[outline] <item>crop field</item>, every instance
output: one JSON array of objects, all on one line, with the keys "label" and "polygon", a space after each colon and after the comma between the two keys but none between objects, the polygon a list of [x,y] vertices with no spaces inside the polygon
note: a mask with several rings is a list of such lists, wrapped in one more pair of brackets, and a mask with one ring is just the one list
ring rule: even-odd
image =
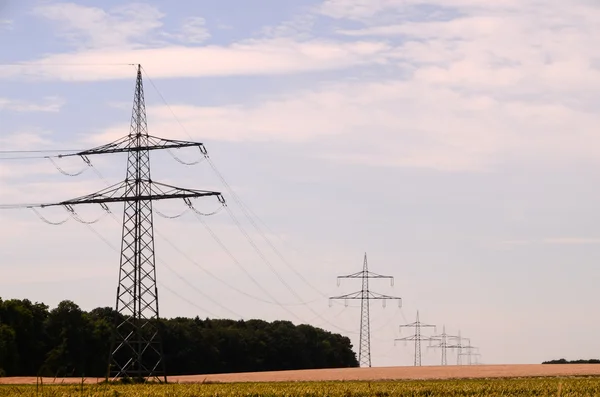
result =
[{"label": "crop field", "polygon": [[268,396],[272,397],[313,396],[345,397],[362,396],[473,396],[600,396],[600,365],[496,365],[474,366],[357,368],[202,375],[171,376],[168,384],[123,385],[102,383],[103,379],[91,378],[0,378],[0,397],[33,396],[64,397],[69,396],[106,397],[143,397],[148,396],[217,397]]},{"label": "crop field", "polygon": [[95,384],[45,385],[41,387],[34,385],[0,385],[0,397],[35,396],[62,397],[73,396],[99,397],[103,396],[136,397],[148,396],[165,397],[171,396],[186,397],[251,397],[268,396],[272,397],[311,396],[347,397],[360,396],[404,396],[408,397],[427,396],[550,396],[600,396],[600,378],[588,377],[586,378],[547,378],[447,380],[356,382],[299,382],[253,383],[203,384],[169,384],[123,385]]}]

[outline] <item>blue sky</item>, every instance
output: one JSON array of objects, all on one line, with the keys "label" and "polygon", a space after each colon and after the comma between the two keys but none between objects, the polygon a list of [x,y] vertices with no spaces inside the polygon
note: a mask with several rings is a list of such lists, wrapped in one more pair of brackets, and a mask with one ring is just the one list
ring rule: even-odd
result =
[{"label": "blue sky", "polygon": [[[283,262],[252,226],[206,162],[187,168],[166,154],[152,153],[153,178],[176,185],[223,191],[232,210],[291,289],[310,303],[301,305],[252,248],[225,210],[205,220],[239,262],[239,267],[190,213],[176,220],[156,219],[157,269],[160,281],[161,313],[165,316],[209,316],[299,320],[350,336],[357,347],[359,309],[337,305],[330,308],[324,296],[353,292],[361,286],[348,282],[337,288],[335,276],[359,271],[366,250],[373,271],[396,276],[395,287],[380,283],[374,290],[403,297],[403,308],[372,306],[373,365],[411,365],[411,348],[392,344],[401,323],[412,322],[417,309],[424,321],[471,338],[486,363],[536,363],[547,359],[596,357],[600,347],[595,334],[600,322],[594,318],[600,251],[599,215],[597,111],[600,89],[599,5],[589,1],[551,2],[535,0],[402,0],[228,1],[212,2],[106,2],[0,1],[0,47],[6,49],[0,56],[0,150],[77,149],[108,142],[128,133],[135,76],[134,62],[144,65],[149,131],[156,136],[204,141],[215,164],[242,199],[268,227],[268,236],[287,261]],[[0,297],[30,298],[53,305],[70,298],[86,309],[113,304],[118,270],[119,222],[107,217],[90,227],[70,221],[61,226],[46,225],[29,210],[0,211]],[[0,203],[16,203],[61,200],[100,190],[105,184],[90,168],[78,177],[63,177],[48,160],[0,160]],[[124,178],[125,157],[92,158],[95,168],[112,183]],[[154,208],[170,215],[184,210],[182,202],[159,202]],[[70,173],[86,168],[79,159],[62,159],[58,164]],[[252,282],[246,271],[286,308],[263,302],[266,294]],[[42,210],[45,217],[54,221],[69,217],[62,208]],[[98,207],[77,209],[86,220],[103,214]],[[197,151],[180,151],[178,156],[190,162],[199,158]],[[427,351],[425,364],[439,363],[439,354]],[[207,200],[200,209],[211,212],[218,203]],[[198,266],[227,281],[231,288],[212,278]],[[310,282],[308,286],[286,263]]]}]

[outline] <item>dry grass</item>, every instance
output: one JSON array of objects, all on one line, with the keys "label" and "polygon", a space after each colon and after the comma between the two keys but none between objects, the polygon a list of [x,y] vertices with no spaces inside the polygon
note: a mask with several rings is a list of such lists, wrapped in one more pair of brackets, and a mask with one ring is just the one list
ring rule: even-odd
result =
[{"label": "dry grass", "polygon": [[[318,381],[336,381],[340,380],[353,381],[404,380],[487,378],[551,377],[566,376],[600,376],[600,364],[565,365],[496,365],[462,366],[391,367],[373,368],[356,368],[286,371],[249,373],[176,376],[169,377],[169,382],[189,383],[218,382],[222,383],[239,382],[275,382]],[[36,377],[12,377],[0,379],[0,384],[36,384]],[[43,378],[44,384],[81,383],[82,378]],[[84,383],[96,383],[104,380],[96,378],[87,378]]]}]

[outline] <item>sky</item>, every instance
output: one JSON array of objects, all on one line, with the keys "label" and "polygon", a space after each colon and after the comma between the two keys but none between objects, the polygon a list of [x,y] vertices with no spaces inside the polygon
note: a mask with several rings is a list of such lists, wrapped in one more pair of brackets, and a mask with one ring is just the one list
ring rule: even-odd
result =
[{"label": "sky", "polygon": [[[402,297],[402,304],[371,302],[372,366],[412,365],[412,345],[393,341],[412,333],[398,325],[413,322],[418,309],[423,322],[438,326],[434,331],[469,337],[485,364],[536,363],[551,359],[597,358],[600,353],[597,282],[600,276],[600,214],[595,210],[600,198],[600,118],[595,110],[600,100],[600,3],[594,0],[424,0],[284,0],[165,2],[0,0],[0,204],[55,202],[91,193],[125,178],[125,155],[91,156],[92,168],[76,158],[7,160],[13,150],[71,150],[91,148],[128,134],[137,63],[143,66],[149,132],[155,136],[204,142],[213,164],[232,190],[226,187],[208,161],[186,166],[203,158],[196,149],[151,154],[153,180],[178,186],[223,192],[228,211],[212,198],[198,200],[195,207],[206,213],[221,209],[217,214],[198,218],[191,212],[170,220],[187,208],[180,200],[155,202],[155,237],[161,316],[282,319],[314,325],[349,337],[357,350],[360,310],[357,301],[329,303],[327,297],[361,290],[358,280],[336,281],[337,276],[361,271],[365,251],[371,272],[395,276],[393,288],[386,280],[372,280],[372,291]],[[42,218],[64,225],[48,225],[30,209],[0,209],[0,297],[42,301],[53,307],[66,298],[86,309],[114,305],[119,262],[122,206],[111,205],[112,217],[95,205],[75,207],[81,219],[98,223],[79,224],[61,207],[39,209]],[[440,351],[423,347],[423,364],[439,364]]]}]

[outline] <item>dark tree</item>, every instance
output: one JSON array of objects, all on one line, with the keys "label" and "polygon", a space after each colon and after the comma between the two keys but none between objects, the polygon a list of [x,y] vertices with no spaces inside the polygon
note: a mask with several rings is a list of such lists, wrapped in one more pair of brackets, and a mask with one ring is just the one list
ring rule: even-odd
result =
[{"label": "dark tree", "polygon": [[[307,325],[295,325],[288,321],[275,321],[271,323],[260,320],[245,321],[201,319],[197,317],[193,319],[184,318],[164,319],[157,324],[162,336],[168,375],[324,368],[343,367],[357,367],[358,363],[349,338]],[[46,305],[23,300],[12,300],[0,301],[0,376],[84,376],[105,377],[114,321],[124,319],[112,308],[97,308],[89,312],[83,311],[72,301],[63,301],[51,312]]]}]

